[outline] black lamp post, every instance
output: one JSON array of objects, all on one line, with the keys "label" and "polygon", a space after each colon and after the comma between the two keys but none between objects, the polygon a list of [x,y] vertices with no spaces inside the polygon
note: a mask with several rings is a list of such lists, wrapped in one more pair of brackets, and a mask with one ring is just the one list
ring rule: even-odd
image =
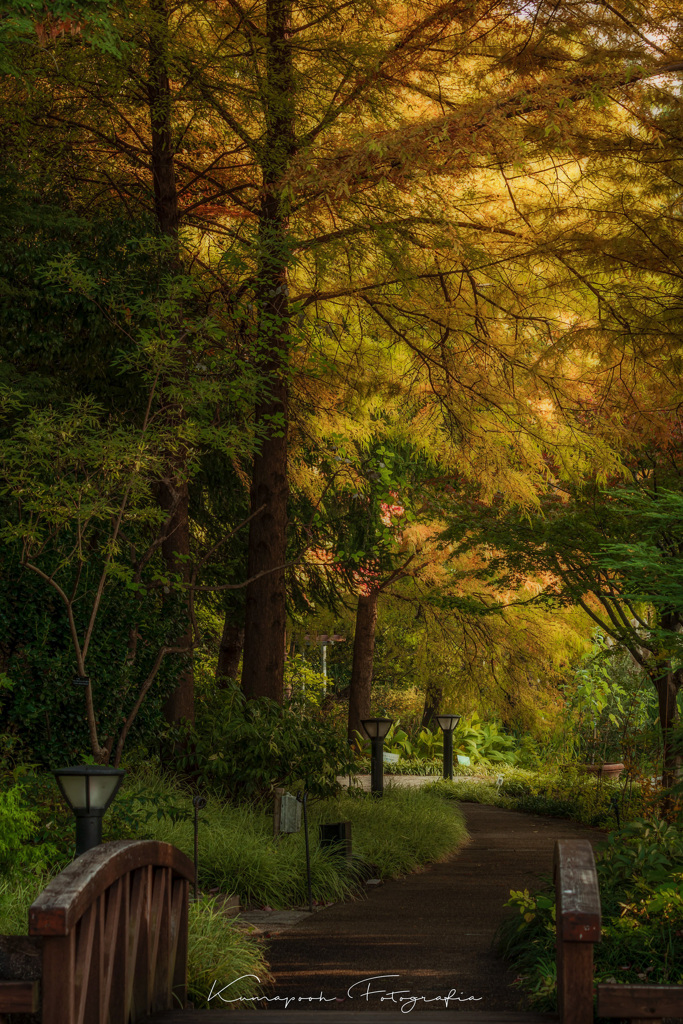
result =
[{"label": "black lamp post", "polygon": [[439,715],[436,719],[443,732],[443,778],[453,780],[453,733],[460,720],[461,716],[457,715]]},{"label": "black lamp post", "polygon": [[371,742],[371,793],[376,796],[383,796],[383,742],[394,720],[386,718],[368,718],[360,721]]},{"label": "black lamp post", "polygon": [[60,769],[53,772],[62,795],[76,817],[76,857],[101,843],[102,837],[102,818],[115,796],[126,774],[124,770],[101,766],[87,765]]}]

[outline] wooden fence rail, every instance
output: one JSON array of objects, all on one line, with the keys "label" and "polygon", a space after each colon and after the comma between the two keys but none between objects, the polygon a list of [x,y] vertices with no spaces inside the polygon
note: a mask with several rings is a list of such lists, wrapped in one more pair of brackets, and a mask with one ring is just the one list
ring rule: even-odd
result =
[{"label": "wooden fence rail", "polygon": [[[29,934],[42,940],[41,1024],[135,1024],[150,1013],[186,1006],[187,935],[189,882],[194,878],[194,864],[172,845],[154,841],[118,841],[100,845],[77,858],[46,887],[29,910]],[[35,1008],[36,988],[20,988],[27,983],[16,983],[15,1006],[5,1005],[12,995],[7,981],[0,986],[0,1010]]]},{"label": "wooden fence rail", "polygon": [[[601,910],[598,881],[592,846],[588,840],[561,840],[555,844],[555,868],[558,1008],[561,1024],[592,1024],[594,1016],[593,945],[601,940]],[[650,1024],[665,1017],[683,1018],[683,985],[666,986],[652,985],[606,984],[597,985],[597,1017],[615,1017]]]}]

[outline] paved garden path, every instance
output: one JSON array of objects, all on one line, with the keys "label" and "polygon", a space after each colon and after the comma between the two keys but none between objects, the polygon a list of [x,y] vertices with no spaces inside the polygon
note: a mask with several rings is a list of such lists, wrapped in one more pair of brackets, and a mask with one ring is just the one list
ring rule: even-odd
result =
[{"label": "paved garden path", "polygon": [[[269,1003],[269,1009],[283,1009],[289,997],[311,997],[311,1002],[293,1002],[291,1010],[397,1010],[401,1006],[398,995],[390,999],[391,991],[434,999],[455,990],[463,1002],[450,1001],[447,1008],[468,1011],[511,1011],[525,1008],[520,992],[511,986],[513,977],[491,947],[510,889],[535,888],[541,876],[551,876],[554,842],[561,838],[585,838],[599,842],[602,832],[560,819],[531,815],[478,804],[460,804],[472,840],[451,859],[414,874],[369,889],[366,899],[338,904],[308,916],[268,940],[267,956],[275,981],[267,995],[280,998]],[[416,1001],[415,1010],[444,1009],[444,1001]],[[365,978],[390,975],[368,983]]]}]

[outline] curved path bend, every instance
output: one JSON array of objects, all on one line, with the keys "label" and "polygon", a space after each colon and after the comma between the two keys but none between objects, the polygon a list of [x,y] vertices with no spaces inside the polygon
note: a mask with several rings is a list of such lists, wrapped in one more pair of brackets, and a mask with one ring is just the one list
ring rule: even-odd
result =
[{"label": "curved path bend", "polygon": [[[474,1011],[512,1011],[526,1008],[518,989],[511,987],[514,977],[493,949],[494,936],[505,912],[503,905],[512,890],[534,889],[543,876],[552,877],[554,841],[565,838],[603,839],[604,832],[568,821],[470,803],[460,804],[471,839],[449,860],[369,890],[367,899],[337,904],[311,916],[290,931],[283,931],[269,940],[267,955],[275,981],[267,995],[282,997],[268,1007],[285,1009],[283,1000],[291,996],[334,998],[335,1002],[296,1002],[297,1009],[380,1010],[401,1009],[399,997],[388,997],[393,990],[426,998],[415,1002],[414,1010],[446,1008],[442,998],[454,989],[462,1002],[449,1000],[448,1009]],[[372,996],[364,979],[377,975],[396,975],[370,983],[370,990],[386,990]]]},{"label": "curved path bend", "polygon": [[[551,877],[555,840],[585,838],[597,843],[605,833],[568,821],[468,803],[460,804],[471,839],[452,858],[405,877],[368,888],[367,898],[334,905],[311,915],[296,914],[296,924],[270,936],[266,953],[275,981],[267,992],[270,1024],[294,1024],[302,1016],[308,1024],[321,1024],[322,1013],[337,1012],[336,1024],[354,1024],[357,1011],[368,1013],[367,1024],[381,1012],[383,1024],[402,1022],[408,1010],[412,1024],[445,1009],[461,1013],[460,1024],[548,1024],[554,1017],[530,1013],[519,990],[513,987],[514,976],[493,950],[494,935],[506,911],[503,906],[511,890],[534,889],[543,877]],[[251,1024],[254,1012],[235,1004],[230,1010],[217,1000],[211,1020],[234,1024]],[[203,1021],[205,1011],[184,1011],[160,1016],[159,1021],[180,1024]]]}]

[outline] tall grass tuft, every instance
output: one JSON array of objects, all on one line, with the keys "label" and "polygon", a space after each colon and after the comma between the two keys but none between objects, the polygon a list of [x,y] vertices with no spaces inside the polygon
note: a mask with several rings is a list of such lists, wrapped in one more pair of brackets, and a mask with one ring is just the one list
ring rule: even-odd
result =
[{"label": "tall grass tuft", "polygon": [[[261,987],[271,979],[260,947],[236,928],[213,899],[204,898],[190,904],[189,918],[188,969],[188,997],[196,1008],[225,1007],[227,1001],[242,998],[250,999],[261,994]],[[253,1004],[234,1002],[235,1007]],[[222,998],[216,992],[222,992]]]},{"label": "tall grass tuft", "polygon": [[351,820],[354,851],[375,866],[381,877],[391,877],[406,873],[423,864],[443,860],[463,844],[467,837],[463,816],[455,806],[447,804],[438,794],[427,790],[392,788],[386,790],[381,800],[365,797],[345,795],[334,801],[327,801],[316,810],[320,821]]},{"label": "tall grass tuft", "polygon": [[50,875],[25,874],[16,872],[0,876],[0,934],[16,935],[28,933],[28,909],[50,880]]},{"label": "tall grass tuft", "polygon": [[[365,795],[349,795],[312,802],[309,811],[309,838],[313,897],[320,902],[336,901],[352,894],[358,885],[356,875],[349,871],[343,858],[334,857],[319,847],[317,831],[319,823],[351,820],[354,853],[374,866],[382,878],[407,872],[422,864],[442,859],[461,845],[467,836],[460,811],[437,796],[420,790],[388,789],[380,801]],[[272,816],[249,806],[224,805],[210,799],[200,817],[199,848],[199,882],[203,889],[219,888],[223,893],[237,893],[243,902],[282,908],[305,903],[306,897],[305,831],[272,837]],[[154,838],[174,844],[191,857],[193,853],[193,826],[191,821],[162,819],[152,826]]]}]

